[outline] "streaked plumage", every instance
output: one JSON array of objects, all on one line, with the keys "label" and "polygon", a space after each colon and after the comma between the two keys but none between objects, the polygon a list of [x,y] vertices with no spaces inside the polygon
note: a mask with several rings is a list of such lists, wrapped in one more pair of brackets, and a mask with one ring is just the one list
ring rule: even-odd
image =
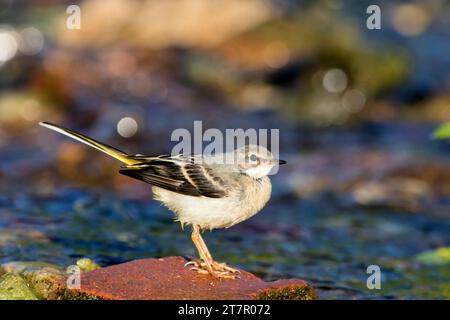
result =
[{"label": "streaked plumage", "polygon": [[[284,162],[274,159],[271,153],[263,147],[254,145],[247,145],[226,154],[218,154],[213,156],[191,155],[164,155],[152,157],[140,155],[129,155],[122,151],[70,130],[43,121],[41,125],[75,139],[109,155],[125,163],[118,172],[128,176],[151,184],[155,199],[159,200],[175,213],[182,225],[193,225],[193,240],[204,262],[195,264],[198,271],[205,269],[214,276],[231,277],[228,273],[236,271],[213,260],[202,239],[199,232],[206,229],[227,228],[245,220],[259,212],[269,200],[271,192],[271,182],[267,176],[273,167]],[[230,158],[234,161],[223,161]]]},{"label": "streaked plumage", "polygon": [[167,155],[156,157],[143,157],[139,156],[131,158],[143,161],[136,164],[125,166],[119,171],[120,173],[151,184],[155,186],[188,196],[215,198],[220,198],[227,195],[226,186],[225,182],[208,167],[196,163],[194,157],[190,156],[180,155],[175,157]]}]

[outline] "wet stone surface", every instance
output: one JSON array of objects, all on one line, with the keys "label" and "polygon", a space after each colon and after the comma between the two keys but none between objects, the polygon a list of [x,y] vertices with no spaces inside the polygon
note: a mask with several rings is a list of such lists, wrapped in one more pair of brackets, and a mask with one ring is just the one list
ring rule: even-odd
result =
[{"label": "wet stone surface", "polygon": [[270,282],[265,282],[244,270],[240,270],[239,278],[234,280],[226,279],[217,279],[208,275],[203,275],[191,270],[185,264],[188,260],[182,257],[167,257],[159,259],[142,259],[97,270],[82,274],[80,288],[71,290],[81,295],[86,295],[93,298],[103,299],[164,300],[208,300],[212,299],[219,300],[261,299],[292,300],[306,300],[317,299],[317,295],[312,287],[302,280],[298,279],[281,280]]}]

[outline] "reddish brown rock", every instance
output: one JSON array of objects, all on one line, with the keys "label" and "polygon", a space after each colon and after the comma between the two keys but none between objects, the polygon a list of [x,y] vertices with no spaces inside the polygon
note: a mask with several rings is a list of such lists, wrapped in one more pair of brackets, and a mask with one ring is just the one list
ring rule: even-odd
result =
[{"label": "reddish brown rock", "polygon": [[317,299],[317,295],[312,287],[304,281],[299,279],[290,279],[271,282],[265,282],[252,274],[242,270],[241,279],[231,280],[217,279],[211,276],[197,273],[184,266],[186,259],[179,257],[169,257],[161,259],[141,259],[84,273],[81,277],[81,288],[74,293],[91,298],[108,299],[160,299],[164,300],[203,299],[303,299]]}]

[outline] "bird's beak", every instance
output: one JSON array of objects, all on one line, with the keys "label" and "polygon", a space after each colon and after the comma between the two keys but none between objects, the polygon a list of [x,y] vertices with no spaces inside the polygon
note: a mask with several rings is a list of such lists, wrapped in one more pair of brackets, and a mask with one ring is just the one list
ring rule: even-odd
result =
[{"label": "bird's beak", "polygon": [[270,161],[269,159],[269,164],[272,165],[276,166],[277,165],[287,164],[286,163],[286,161],[282,160],[275,159],[271,159]]}]

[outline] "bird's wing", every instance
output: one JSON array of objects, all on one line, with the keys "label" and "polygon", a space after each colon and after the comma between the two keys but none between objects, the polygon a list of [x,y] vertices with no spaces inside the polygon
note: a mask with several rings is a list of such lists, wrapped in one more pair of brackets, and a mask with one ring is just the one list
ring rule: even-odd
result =
[{"label": "bird's wing", "polygon": [[132,165],[123,166],[119,172],[123,174],[167,190],[191,196],[202,196],[212,198],[220,198],[227,195],[226,183],[208,167],[200,164],[196,163],[194,157],[185,155],[173,156],[167,155],[156,157],[148,157],[138,155],[131,158],[142,161]]}]

